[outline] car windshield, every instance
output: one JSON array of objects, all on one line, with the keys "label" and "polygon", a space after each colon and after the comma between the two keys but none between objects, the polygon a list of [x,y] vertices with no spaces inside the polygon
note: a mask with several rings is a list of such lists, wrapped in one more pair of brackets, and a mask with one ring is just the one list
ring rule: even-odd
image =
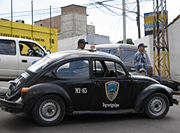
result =
[{"label": "car windshield", "polygon": [[[127,48],[122,48],[121,51],[118,51],[118,48],[97,48],[97,51],[99,51],[112,54],[112,55],[116,55],[116,56],[120,57],[123,62],[132,64],[132,66],[134,62],[134,58],[135,54],[137,51],[136,49],[127,49],[129,48],[125,49]],[[147,58],[147,63],[150,64],[150,61],[148,57],[147,53],[145,53]]]},{"label": "car windshield", "polygon": [[48,65],[52,60],[50,60],[52,59],[47,56],[43,58],[38,61],[28,68],[29,71],[37,73],[38,72]]},{"label": "car windshield", "polygon": [[[138,50],[126,49],[122,49],[120,53],[120,57],[123,62],[129,63],[133,65],[134,63],[134,57],[137,51]],[[147,63],[150,64],[150,61],[146,52],[145,52],[147,59]]]}]

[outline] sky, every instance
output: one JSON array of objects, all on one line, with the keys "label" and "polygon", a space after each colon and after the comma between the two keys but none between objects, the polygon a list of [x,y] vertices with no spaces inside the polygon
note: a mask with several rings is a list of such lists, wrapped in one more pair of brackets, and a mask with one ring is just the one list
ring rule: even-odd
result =
[{"label": "sky", "polygon": [[[96,33],[108,36],[110,36],[111,43],[115,43],[123,39],[123,32],[122,15],[122,11],[119,9],[122,9],[122,0],[114,0],[107,2],[105,2],[106,6],[106,7],[101,6],[92,4],[98,1],[104,1],[102,0],[33,0],[34,18],[34,21],[37,21],[41,19],[48,18],[49,16],[49,8],[51,4],[52,10],[52,16],[55,16],[60,14],[60,7],[66,6],[72,4],[87,6],[87,15],[88,13],[87,20],[88,24],[90,24],[95,25]],[[13,20],[25,20],[25,23],[31,23],[31,2],[32,0],[13,0]],[[138,39],[137,31],[136,16],[134,13],[127,13],[126,22],[126,36],[127,38],[131,38],[134,40]],[[167,4],[168,15],[169,23],[180,14],[180,4],[179,0],[166,0]],[[141,22],[141,34],[142,38],[144,35],[144,20],[143,16],[145,12],[152,12],[153,10],[153,1],[151,0],[140,0]],[[11,5],[11,0],[0,0],[0,18],[3,18],[10,19]],[[136,6],[135,1],[137,0],[126,0],[126,9],[132,11],[136,11]],[[105,8],[108,7],[109,9]]]}]

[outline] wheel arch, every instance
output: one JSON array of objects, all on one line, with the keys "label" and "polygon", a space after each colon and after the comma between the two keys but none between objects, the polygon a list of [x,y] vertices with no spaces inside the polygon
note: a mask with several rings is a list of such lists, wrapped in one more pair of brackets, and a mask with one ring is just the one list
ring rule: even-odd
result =
[{"label": "wheel arch", "polygon": [[135,108],[136,112],[143,112],[144,110],[144,106],[143,106],[144,104],[144,100],[145,102],[146,98],[155,93],[160,93],[164,94],[168,99],[171,107],[173,104],[172,91],[173,90],[163,85],[159,84],[154,84],[152,85],[151,85],[147,87],[139,93],[139,94],[136,98],[135,104],[134,106],[134,110]]},{"label": "wheel arch", "polygon": [[25,106],[24,107],[24,111],[29,112],[32,110],[33,106],[37,101],[38,100],[44,96],[47,95],[56,95],[60,97],[64,100],[66,108],[66,112],[67,114],[71,114],[72,112],[72,103],[71,99],[69,95],[64,88],[55,84],[44,83],[42,84],[38,84],[30,87],[27,93],[24,93],[22,96],[23,101]]}]

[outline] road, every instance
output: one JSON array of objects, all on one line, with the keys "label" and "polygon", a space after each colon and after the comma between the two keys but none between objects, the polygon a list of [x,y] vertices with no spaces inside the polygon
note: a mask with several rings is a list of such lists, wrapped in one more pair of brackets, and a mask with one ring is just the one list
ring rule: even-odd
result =
[{"label": "road", "polygon": [[[62,123],[60,125],[52,127],[42,127],[35,124],[30,118],[23,115],[14,115],[0,110],[0,133],[55,133],[180,133],[180,105],[178,106],[174,105],[170,110],[167,116],[163,119],[158,120],[154,120],[146,118],[142,115],[136,114],[132,114],[110,115],[82,115],[70,116],[66,117]],[[0,82],[1,86],[6,84]]]}]

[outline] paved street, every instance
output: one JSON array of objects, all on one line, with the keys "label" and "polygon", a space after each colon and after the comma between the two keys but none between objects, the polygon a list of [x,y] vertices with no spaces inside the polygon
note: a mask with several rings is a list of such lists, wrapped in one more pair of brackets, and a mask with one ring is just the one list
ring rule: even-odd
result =
[{"label": "paved street", "polygon": [[[175,106],[170,109],[170,110],[166,118],[159,120],[153,120],[145,118],[141,115],[133,114],[109,115],[84,115],[70,116],[65,118],[65,119],[60,125],[52,127],[42,127],[38,126],[35,124],[33,122],[30,118],[23,116],[16,116],[6,112],[0,110],[0,133],[25,133],[23,132],[30,133],[83,133],[179,133],[180,131],[180,106]],[[0,82],[0,86],[5,85],[7,84],[5,83]]]},{"label": "paved street", "polygon": [[4,88],[8,86],[8,82],[4,81],[0,81],[0,88]]}]

